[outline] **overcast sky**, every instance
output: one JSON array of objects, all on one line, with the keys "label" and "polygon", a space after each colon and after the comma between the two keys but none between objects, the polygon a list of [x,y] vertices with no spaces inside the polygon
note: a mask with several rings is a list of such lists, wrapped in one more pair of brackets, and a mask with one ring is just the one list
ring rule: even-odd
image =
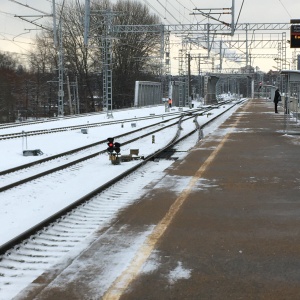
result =
[{"label": "overcast sky", "polygon": [[[17,15],[40,15],[40,13],[9,0],[0,0],[0,50],[27,54],[33,42],[32,39],[38,31],[33,25],[14,16]],[[290,0],[235,0],[235,22],[242,23],[289,23],[291,19],[296,19],[300,18],[300,1]],[[180,23],[185,24],[198,23],[206,23],[207,19],[199,15],[190,15],[196,12],[195,8],[232,8],[232,0],[157,0],[140,0],[140,2],[148,5],[152,12],[159,15],[165,24],[176,24]],[[40,10],[46,13],[51,13],[52,9],[52,0],[15,0],[18,2]],[[226,22],[230,22],[230,15],[221,15],[220,19]],[[45,20],[52,20],[49,18],[44,18],[37,22],[41,23]],[[291,57],[291,51],[288,51],[287,57]],[[85,2],[84,0],[78,0],[81,4]],[[64,0],[67,2],[76,0]],[[286,36],[289,37],[289,31]],[[34,18],[26,18],[32,20]],[[214,15],[218,18],[220,16]]]}]

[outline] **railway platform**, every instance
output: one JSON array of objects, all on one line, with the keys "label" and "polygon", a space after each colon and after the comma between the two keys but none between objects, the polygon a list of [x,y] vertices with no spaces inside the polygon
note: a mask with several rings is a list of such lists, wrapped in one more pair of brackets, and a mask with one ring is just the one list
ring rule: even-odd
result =
[{"label": "railway platform", "polygon": [[[155,300],[168,299],[173,300],[234,299],[269,299],[275,300],[300,299],[300,136],[285,134],[283,109],[279,109],[279,114],[274,114],[273,103],[264,99],[251,99],[243,105],[214,132],[198,143],[183,160],[177,160],[164,172],[160,181],[149,187],[149,192],[139,201],[122,212],[114,223],[96,236],[91,244],[67,262],[42,275],[26,289],[21,292],[16,299],[82,300],[89,299]],[[110,258],[117,255],[119,264],[124,266],[121,273],[114,277],[112,270],[116,261]],[[140,246],[135,249],[134,238],[147,231]],[[127,260],[128,248],[135,255]]]}]

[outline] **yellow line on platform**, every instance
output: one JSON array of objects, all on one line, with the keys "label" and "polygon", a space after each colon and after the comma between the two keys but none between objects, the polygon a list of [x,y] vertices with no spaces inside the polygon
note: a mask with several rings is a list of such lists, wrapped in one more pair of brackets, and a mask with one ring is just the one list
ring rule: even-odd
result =
[{"label": "yellow line on platform", "polygon": [[[119,299],[130,284],[138,275],[143,265],[151,254],[161,236],[162,236],[176,215],[182,205],[190,194],[193,188],[198,181],[202,176],[208,167],[213,161],[234,129],[238,124],[240,120],[241,114],[236,120],[231,129],[224,137],[220,143],[196,172],[190,181],[188,185],[180,194],[176,200],[171,206],[169,210],[162,220],[157,224],[142,246],[141,246],[136,255],[131,262],[128,268],[115,280],[102,299],[105,300],[115,300]],[[247,105],[243,107],[244,111],[248,106],[250,101],[248,101]]]}]

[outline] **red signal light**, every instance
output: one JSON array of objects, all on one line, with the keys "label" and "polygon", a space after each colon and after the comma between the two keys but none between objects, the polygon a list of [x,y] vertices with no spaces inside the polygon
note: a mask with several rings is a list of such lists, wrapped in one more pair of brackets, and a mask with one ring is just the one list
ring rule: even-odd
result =
[{"label": "red signal light", "polygon": [[107,141],[108,141],[107,145],[108,145],[107,151],[112,155],[114,151],[114,154],[118,154],[116,155],[118,156],[121,150],[121,148],[120,150],[121,144],[117,142],[115,144],[114,142],[114,138],[108,138]]},{"label": "red signal light", "polygon": [[113,144],[114,138],[108,138],[107,141],[108,141],[107,145],[108,145],[107,151],[111,153],[113,152],[114,148],[114,142]]}]

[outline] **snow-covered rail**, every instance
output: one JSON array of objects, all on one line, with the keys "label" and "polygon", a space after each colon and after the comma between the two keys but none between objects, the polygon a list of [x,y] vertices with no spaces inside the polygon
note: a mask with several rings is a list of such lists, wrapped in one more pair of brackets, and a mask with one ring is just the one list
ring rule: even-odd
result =
[{"label": "snow-covered rail", "polygon": [[[1,192],[25,183],[64,169],[69,168],[86,160],[91,159],[99,155],[106,153],[106,141],[99,141],[99,142],[63,153],[60,154],[54,157],[49,157],[30,164],[24,165],[8,170],[0,172],[1,183],[0,184],[0,192]],[[192,116],[180,116],[174,120],[161,122],[155,125],[148,126],[144,128],[123,134],[116,137],[122,142],[122,146],[133,144],[136,140],[154,135],[161,131],[166,131],[166,134],[173,131],[169,128],[175,127],[175,135],[177,132],[178,122],[185,118],[190,119]],[[160,144],[156,144],[158,147],[163,146]],[[164,143],[168,140],[164,139]],[[99,151],[99,148],[104,149]]]},{"label": "snow-covered rail", "polygon": [[[215,113],[214,117],[202,123],[196,120],[198,114],[185,118],[179,127],[174,125],[159,131],[154,135],[157,141],[164,141],[164,146],[158,145],[158,151],[150,147],[149,140],[151,133],[143,138],[138,137],[139,145],[145,144],[145,149],[149,150],[142,161],[130,161],[117,166],[112,165],[107,156],[103,153],[83,164],[79,163],[70,168],[52,174],[34,183],[35,190],[30,192],[30,197],[39,199],[40,207],[33,207],[41,219],[33,226],[27,230],[31,216],[27,216],[27,220],[22,218],[22,226],[25,231],[19,235],[6,237],[8,241],[2,240],[0,251],[0,294],[2,289],[14,289],[18,286],[19,290],[23,288],[47,268],[56,263],[64,254],[89,237],[95,231],[110,225],[109,224],[119,211],[140,197],[143,187],[147,186],[153,179],[152,174],[160,172],[172,163],[169,159],[158,162],[153,158],[159,157],[161,153],[172,148],[175,144],[192,135],[195,144],[199,140],[200,130],[228,110],[219,113]],[[21,185],[16,189],[3,192],[6,197],[11,197],[11,201],[15,201],[16,197],[26,191],[30,190],[30,186],[26,188]],[[123,136],[120,140],[122,151],[127,151],[133,146],[127,142]],[[66,197],[70,198],[70,203],[59,208],[59,203]],[[51,202],[46,210],[47,214],[40,209],[46,204],[44,197],[48,194],[47,202]],[[78,188],[73,194],[72,189],[75,185],[80,185],[80,194]],[[64,188],[69,190],[67,194],[62,192]],[[14,197],[14,190],[18,190]],[[137,178],[143,178],[142,182]]]},{"label": "snow-covered rail", "polygon": [[[173,112],[166,115],[153,115],[142,117],[138,117],[119,120],[113,120],[90,123],[83,123],[79,125],[73,125],[60,127],[56,127],[52,128],[51,127],[44,129],[23,131],[5,133],[1,133],[1,129],[8,129],[16,127],[16,125],[13,125],[0,128],[0,140],[15,138],[20,138],[39,135],[56,133],[66,131],[79,130],[83,128],[86,129],[102,126],[108,126],[112,125],[129,123],[142,121],[149,120],[157,120],[157,123],[160,123],[161,118],[166,118],[169,120],[178,118],[182,114],[179,112]],[[195,112],[202,111],[204,109],[196,109]],[[43,122],[36,122],[39,123]]]}]

